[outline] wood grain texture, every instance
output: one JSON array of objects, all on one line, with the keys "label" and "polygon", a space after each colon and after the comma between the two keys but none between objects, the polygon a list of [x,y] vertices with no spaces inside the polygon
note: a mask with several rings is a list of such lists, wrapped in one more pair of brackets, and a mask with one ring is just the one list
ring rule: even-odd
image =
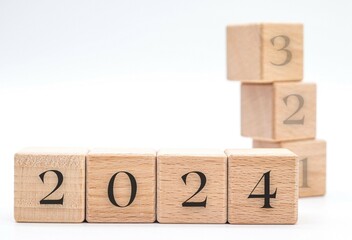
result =
[{"label": "wood grain texture", "polygon": [[227,27],[227,75],[228,79],[233,80],[261,80],[261,43],[262,45],[261,36],[261,32],[262,26],[259,24],[247,25],[235,25]]},{"label": "wood grain texture", "polygon": [[[227,150],[225,151],[228,156],[228,221],[232,224],[294,224],[297,222],[298,200],[298,160],[296,155],[287,149],[277,149],[257,149],[235,150]],[[259,183],[253,194],[264,194],[264,181],[259,181],[265,172],[270,171],[270,194],[274,193],[277,188],[276,198],[271,198],[270,203],[273,208],[263,208],[264,198],[248,198],[255,186]]]},{"label": "wood grain texture", "polygon": [[[157,218],[160,223],[225,223],[227,219],[227,158],[222,150],[159,150],[157,158]],[[184,202],[197,192],[201,183],[200,177],[194,173],[188,175],[185,184],[181,177],[188,173],[194,171],[198,171],[203,173],[206,177],[206,183],[203,189],[190,200],[193,202],[203,202],[206,198],[206,207],[183,207],[182,204]]]},{"label": "wood grain texture", "polygon": [[[264,24],[232,25],[227,27],[227,76],[229,80],[240,80],[244,82],[248,82],[267,83],[279,81],[298,81],[303,79],[303,24],[274,24],[266,23]],[[287,50],[291,55],[290,61],[286,64],[279,66],[274,64],[282,64],[287,58]],[[286,36],[290,39],[287,41],[281,37],[276,38],[273,44],[272,39],[278,36]],[[286,50],[279,50],[284,48]]]},{"label": "wood grain texture", "polygon": [[[85,217],[85,160],[87,149],[53,148],[28,148],[15,154],[14,162],[15,170],[15,182],[14,186],[15,190],[14,203],[15,207],[14,212],[16,222],[49,222],[72,223],[83,222]],[[44,175],[44,184],[39,175],[48,170],[56,170],[61,172],[63,176],[63,183],[57,190],[46,199],[50,200],[63,198],[63,204],[50,204],[46,205],[40,204],[40,201],[45,198],[48,194],[54,190],[58,182],[58,177],[53,172],[49,172]]]},{"label": "wood grain texture", "polygon": [[241,87],[241,135],[247,137],[269,139],[273,138],[273,134],[274,110],[273,98],[274,94],[274,89],[272,84],[242,84]]},{"label": "wood grain texture", "polygon": [[[291,82],[289,83],[259,84],[242,84],[241,89],[241,132],[242,136],[249,137],[259,140],[272,141],[281,141],[296,140],[311,139],[315,138],[316,132],[316,85],[312,83],[303,83]],[[298,123],[290,123],[284,122],[289,119],[295,121],[303,120]],[[303,100],[298,99],[297,96],[301,96]],[[301,100],[302,107],[299,106]]]},{"label": "wood grain texture", "polygon": [[[288,141],[290,142],[270,142],[253,140],[253,148],[286,148],[298,155],[300,167],[299,172],[299,197],[305,197],[320,196],[325,195],[326,191],[326,142],[322,140]],[[304,162],[304,161],[306,161],[306,166]],[[306,173],[306,176],[303,175]]]},{"label": "wood grain texture", "polygon": [[[87,215],[86,217],[88,222],[99,222],[110,223],[114,222],[129,223],[151,223],[155,221],[156,217],[156,151],[149,149],[94,149],[89,152],[87,159]],[[129,203],[131,196],[131,182],[128,176],[124,173],[120,173],[116,176],[114,186],[114,197],[116,201],[121,207],[113,205],[108,196],[108,186],[110,181],[114,174],[121,171],[131,173],[137,182],[137,191],[136,196],[130,206],[125,206]]]}]

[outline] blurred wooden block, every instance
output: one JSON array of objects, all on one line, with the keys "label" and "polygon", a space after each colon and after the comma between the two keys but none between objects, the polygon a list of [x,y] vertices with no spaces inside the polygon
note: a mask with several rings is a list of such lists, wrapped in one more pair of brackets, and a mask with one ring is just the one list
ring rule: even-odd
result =
[{"label": "blurred wooden block", "polygon": [[29,148],[15,154],[15,194],[14,198],[15,212],[15,220],[19,222],[49,222],[72,223],[83,222],[85,217],[85,161],[87,150],[85,149],[43,148]]},{"label": "blurred wooden block", "polygon": [[160,223],[225,223],[227,219],[227,158],[223,150],[162,150],[158,152],[157,161],[157,218]]},{"label": "blurred wooden block", "polygon": [[151,223],[155,221],[156,182],[156,151],[147,149],[94,149],[88,153],[87,164],[87,222],[104,222],[108,223],[113,222],[130,223],[134,222],[147,223]]},{"label": "blurred wooden block", "polygon": [[255,84],[242,84],[241,89],[241,130],[243,136],[261,140],[274,141],[297,140],[315,138],[316,132],[316,85],[312,83],[296,83]]},{"label": "blurred wooden block", "polygon": [[320,196],[325,195],[326,189],[326,142],[321,140],[310,140],[300,141],[280,142],[275,143],[271,142],[259,141],[253,140],[253,147],[258,148],[286,148],[290,150],[299,156],[299,162],[300,166],[299,175],[299,196],[302,197]]},{"label": "blurred wooden block", "polygon": [[229,80],[238,80],[252,82],[265,82],[282,81],[303,80],[303,24],[253,24],[251,25],[236,25],[227,27],[227,76]]},{"label": "blurred wooden block", "polygon": [[297,155],[286,149],[247,149],[245,150],[226,150],[228,157],[228,221],[232,224],[295,224],[297,220],[298,186],[298,164]]}]

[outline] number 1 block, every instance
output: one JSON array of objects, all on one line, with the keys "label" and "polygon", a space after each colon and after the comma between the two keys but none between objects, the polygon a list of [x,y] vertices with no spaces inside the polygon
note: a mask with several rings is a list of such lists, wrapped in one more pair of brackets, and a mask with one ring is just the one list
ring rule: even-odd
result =
[{"label": "number 1 block", "polygon": [[320,196],[325,195],[326,189],[326,142],[321,140],[306,140],[304,141],[274,142],[257,141],[253,141],[253,147],[258,148],[286,148],[290,150],[299,156],[299,163],[300,167],[299,174],[299,197],[305,197]]},{"label": "number 1 block", "polygon": [[241,89],[241,132],[243,136],[259,140],[276,141],[297,140],[315,138],[316,132],[316,85],[312,83],[276,83],[272,84],[242,84]]},{"label": "number 1 block", "polygon": [[226,223],[227,217],[227,158],[223,150],[162,150],[158,152],[157,161],[157,171],[158,175],[157,182],[157,218],[160,223]]},{"label": "number 1 block", "polygon": [[85,217],[85,161],[87,150],[83,149],[41,148],[33,148],[23,150],[15,155],[15,220],[18,222],[49,222],[74,223],[83,222]]},{"label": "number 1 block", "polygon": [[252,82],[264,82],[302,80],[303,76],[303,24],[253,24],[251,25],[236,25],[227,27],[227,75],[229,80],[238,80]]},{"label": "number 1 block", "polygon": [[257,149],[235,150],[225,150],[228,157],[228,221],[232,224],[295,224],[297,220],[298,186],[298,160],[296,155],[287,149],[277,149]]}]

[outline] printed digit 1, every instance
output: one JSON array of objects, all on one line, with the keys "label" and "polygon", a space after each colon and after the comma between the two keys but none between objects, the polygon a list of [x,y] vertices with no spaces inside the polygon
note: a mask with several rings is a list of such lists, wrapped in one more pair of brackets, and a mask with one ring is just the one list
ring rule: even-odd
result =
[{"label": "printed digit 1", "polygon": [[299,187],[304,188],[309,188],[308,183],[308,158],[303,158],[305,159],[301,159],[300,164],[302,164],[302,185]]}]

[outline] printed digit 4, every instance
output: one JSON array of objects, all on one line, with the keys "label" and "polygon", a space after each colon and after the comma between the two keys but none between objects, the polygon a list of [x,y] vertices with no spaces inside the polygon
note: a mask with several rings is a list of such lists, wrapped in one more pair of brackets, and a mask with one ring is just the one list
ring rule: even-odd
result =
[{"label": "printed digit 4", "polygon": [[[277,191],[277,187],[273,194],[270,194],[270,171],[264,173],[249,195],[248,198],[264,198],[264,204],[262,208],[272,208],[272,206],[270,204],[270,199],[272,198],[276,198]],[[253,194],[253,193],[264,177],[264,194]]]}]

